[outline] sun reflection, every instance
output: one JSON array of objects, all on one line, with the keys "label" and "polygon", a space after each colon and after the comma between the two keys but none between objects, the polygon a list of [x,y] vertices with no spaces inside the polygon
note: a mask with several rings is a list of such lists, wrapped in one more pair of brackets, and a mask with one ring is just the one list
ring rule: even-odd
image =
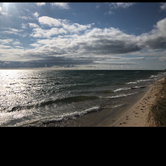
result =
[{"label": "sun reflection", "polygon": [[8,78],[6,77],[11,78],[18,78],[20,75],[18,71],[16,70],[0,70],[0,74],[1,78],[6,78],[4,77]]}]

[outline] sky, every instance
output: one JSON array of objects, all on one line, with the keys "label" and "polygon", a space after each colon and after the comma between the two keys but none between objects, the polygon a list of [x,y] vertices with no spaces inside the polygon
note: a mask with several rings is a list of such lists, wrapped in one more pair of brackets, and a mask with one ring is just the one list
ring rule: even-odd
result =
[{"label": "sky", "polygon": [[84,3],[76,3],[72,2],[68,3],[58,3],[54,2],[48,3],[43,2],[33,3],[1,3],[0,4],[0,69],[33,68],[69,69],[74,69],[79,70],[84,69],[91,70],[98,70],[102,69],[107,70],[162,70],[166,69],[166,3],[126,3],[122,2]]}]

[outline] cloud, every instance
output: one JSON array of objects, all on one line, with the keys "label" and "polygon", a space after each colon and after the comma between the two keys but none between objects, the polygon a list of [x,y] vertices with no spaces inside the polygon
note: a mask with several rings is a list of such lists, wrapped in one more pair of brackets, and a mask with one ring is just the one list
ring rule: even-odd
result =
[{"label": "cloud", "polygon": [[68,24],[62,23],[62,26],[63,28],[71,33],[77,33],[81,31],[85,31],[86,29],[91,28],[91,27],[93,23],[91,24],[85,25],[81,25],[77,23],[72,24]]},{"label": "cloud", "polygon": [[114,9],[121,8],[127,8],[135,4],[133,3],[127,3],[120,2],[116,3],[110,3],[109,6]]},{"label": "cloud", "polygon": [[11,43],[14,45],[21,45],[21,44],[17,38],[14,42]]},{"label": "cloud", "polygon": [[90,60],[81,60],[70,58],[63,57],[59,57],[47,56],[48,57],[43,57],[39,59],[41,60],[33,60],[24,62],[18,61],[0,61],[0,68],[28,68],[35,67],[33,68],[44,67],[52,67],[56,66],[63,67],[74,67],[76,65],[82,65],[94,63]]},{"label": "cloud", "polygon": [[42,3],[36,3],[37,6],[43,6],[47,4],[44,2],[40,2]]},{"label": "cloud", "polygon": [[22,32],[24,30],[19,30],[14,28],[10,28],[10,26],[7,31],[1,31],[4,33],[13,34],[18,35],[22,35],[18,32]]},{"label": "cloud", "polygon": [[32,36],[36,38],[44,38],[42,37],[47,38],[49,38],[54,35],[61,34],[65,34],[68,32],[66,31],[62,28],[52,28],[48,30],[43,29],[39,28],[34,28],[32,34],[29,36]]},{"label": "cloud", "polygon": [[133,62],[106,62],[108,63],[104,62],[106,63],[100,62],[95,62],[95,64],[109,65],[135,65],[139,63]]},{"label": "cloud", "polygon": [[61,26],[64,30],[66,30],[71,33],[79,33],[80,31],[84,31],[89,28],[91,28],[92,25],[94,25],[94,23],[86,25],[82,25],[77,23],[71,23],[67,20],[63,19],[57,19],[46,16],[41,16],[43,17],[39,17],[38,20],[41,25],[46,25],[52,27],[54,26],[57,27]]},{"label": "cloud", "polygon": [[39,26],[37,24],[33,23],[28,23],[31,28],[38,28]]},{"label": "cloud", "polygon": [[141,50],[141,49],[137,44],[136,37],[133,35],[128,35],[124,33],[118,29],[112,28],[98,29],[100,28],[95,28],[87,32],[85,36],[83,36],[75,41],[72,42],[72,46],[73,44],[77,49],[77,47],[81,49],[83,53],[84,52],[88,52],[92,54],[98,54],[102,55],[113,54],[121,54],[133,52]]},{"label": "cloud", "polygon": [[26,29],[27,27],[27,25],[23,23],[22,24],[21,28]]},{"label": "cloud", "polygon": [[0,49],[9,49],[13,47],[6,45],[0,45]]},{"label": "cloud", "polygon": [[0,43],[4,44],[8,44],[12,42],[14,40],[12,39],[0,39]]},{"label": "cloud", "polygon": [[166,61],[166,56],[164,57],[160,57],[159,60],[162,61]]},{"label": "cloud", "polygon": [[2,7],[0,5],[0,14],[2,11]]},{"label": "cloud", "polygon": [[145,33],[139,36],[138,38],[140,38],[140,44],[145,47],[147,48],[154,49],[166,49],[166,18],[164,19],[163,19],[157,22],[157,23],[154,27],[154,29],[148,33]]},{"label": "cloud", "polygon": [[164,10],[166,10],[166,3],[161,3],[160,7],[161,11]]},{"label": "cloud", "polygon": [[105,12],[104,15],[108,14],[109,15],[113,14],[113,12],[111,11],[107,11],[109,12]]},{"label": "cloud", "polygon": [[40,13],[36,12],[32,15],[37,18],[38,18],[39,14]]},{"label": "cloud", "polygon": [[[159,21],[156,24],[150,32],[137,36],[123,32],[120,29],[111,27],[102,29],[100,28],[92,28],[93,22],[92,24],[82,25],[77,23],[73,23],[68,20],[64,19],[57,19],[46,16],[42,16],[37,18],[40,25],[43,25],[40,27],[36,23],[31,23],[25,24],[32,28],[32,33],[30,36],[34,43],[30,43],[30,48],[25,50],[21,46],[18,46],[22,44],[18,41],[9,39],[4,40],[0,39],[1,44],[0,46],[1,60],[8,62],[14,66],[20,66],[21,68],[21,63],[18,63],[18,61],[29,61],[22,64],[28,67],[44,67],[46,64],[48,67],[57,66],[63,66],[67,67],[83,65],[85,66],[87,65],[91,66],[118,65],[122,66],[129,65],[136,65],[136,62],[127,62],[129,61],[142,60],[149,59],[142,56],[150,56],[153,58],[158,56],[158,60],[165,61],[165,53],[155,52],[156,50],[165,49],[166,47],[166,18]],[[7,28],[7,33],[12,33],[21,35],[22,30],[11,28]],[[122,57],[126,54],[128,58]],[[12,59],[17,62],[11,62],[11,58]],[[47,38],[45,39],[36,39],[38,38]],[[46,29],[42,28],[47,25]],[[15,48],[11,48],[12,45]],[[84,33],[79,33],[81,31]],[[144,50],[148,50],[147,52]]]},{"label": "cloud", "polygon": [[52,3],[51,2],[52,6],[56,6],[62,9],[69,9],[69,7],[68,3],[58,3],[54,2],[56,3]]},{"label": "cloud", "polygon": [[[67,35],[50,38],[49,37],[55,34],[59,34],[58,30],[61,30],[58,28],[53,28],[50,30],[43,30],[40,28],[35,28],[32,30],[35,30],[32,35],[34,37],[48,37],[48,39],[42,39],[37,40],[37,42],[31,44],[31,46],[35,48],[25,51],[25,52],[21,54],[23,55],[30,58],[37,58],[37,59],[45,56],[53,56],[57,57],[62,56],[73,58],[79,58],[79,60],[89,60],[93,61],[102,60],[107,60],[112,56],[118,55],[119,54],[123,54],[121,55],[128,53],[137,52],[141,50],[141,47],[138,46],[136,37],[133,35],[128,35],[117,29],[113,28],[107,28],[103,29],[95,28],[88,31],[88,29],[85,34],[79,35],[76,34],[72,35]],[[130,60],[128,59],[122,59],[121,57],[121,60]],[[113,59],[118,60],[118,57]],[[63,33],[63,28],[62,31]]]},{"label": "cloud", "polygon": [[50,26],[50,27],[55,26],[61,26],[62,24],[60,20],[61,19],[56,19],[46,16],[41,16],[43,17],[39,17],[38,20],[40,24],[42,24]]},{"label": "cloud", "polygon": [[33,18],[25,16],[18,16],[21,18],[25,20],[33,20]]}]

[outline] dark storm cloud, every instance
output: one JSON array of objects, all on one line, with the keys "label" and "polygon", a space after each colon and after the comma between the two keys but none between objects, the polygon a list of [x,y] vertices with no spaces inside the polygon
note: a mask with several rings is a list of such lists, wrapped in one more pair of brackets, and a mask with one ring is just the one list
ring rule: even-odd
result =
[{"label": "dark storm cloud", "polygon": [[51,56],[44,58],[40,60],[35,60],[26,62],[10,61],[0,61],[0,68],[4,68],[2,69],[9,68],[32,68],[47,67],[45,66],[50,67],[56,66],[63,67],[61,66],[70,67],[74,67],[76,65],[89,64],[93,63],[92,60],[79,60],[78,58],[78,60],[70,58],[60,57],[54,57]]},{"label": "dark storm cloud", "polygon": [[100,54],[106,54],[104,55],[111,54],[121,54],[133,52],[139,51],[142,49],[135,43],[127,43],[124,41],[116,40],[112,40],[100,39],[95,41],[94,40],[93,45],[89,45],[88,43],[81,44],[82,48],[83,49],[87,52],[91,52],[97,54],[97,55]]}]

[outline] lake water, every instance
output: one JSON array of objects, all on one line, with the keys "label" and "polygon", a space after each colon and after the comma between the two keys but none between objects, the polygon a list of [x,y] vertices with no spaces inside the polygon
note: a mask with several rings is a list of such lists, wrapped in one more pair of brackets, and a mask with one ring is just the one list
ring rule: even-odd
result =
[{"label": "lake water", "polygon": [[112,70],[51,70],[0,70],[0,126],[19,126],[32,123],[40,124],[52,122],[52,121],[57,122],[67,121],[70,119],[75,119],[86,114],[101,111],[105,108],[111,109],[123,106],[127,100],[125,99],[133,97],[139,94],[141,90],[151,83],[166,76],[166,72],[157,70],[134,70],[132,71]]}]

